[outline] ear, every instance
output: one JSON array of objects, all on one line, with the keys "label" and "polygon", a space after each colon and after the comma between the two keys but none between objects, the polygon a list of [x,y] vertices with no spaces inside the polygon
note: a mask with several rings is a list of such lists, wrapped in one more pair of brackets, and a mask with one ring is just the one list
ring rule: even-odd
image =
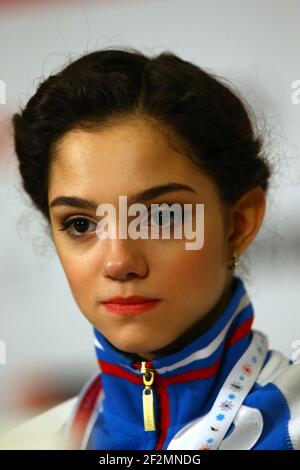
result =
[{"label": "ear", "polygon": [[260,186],[256,186],[243,195],[230,210],[230,226],[231,228],[228,234],[228,243],[230,254],[235,248],[238,252],[240,254],[245,251],[255,237],[260,228],[265,215],[266,205],[266,200],[264,191]]}]

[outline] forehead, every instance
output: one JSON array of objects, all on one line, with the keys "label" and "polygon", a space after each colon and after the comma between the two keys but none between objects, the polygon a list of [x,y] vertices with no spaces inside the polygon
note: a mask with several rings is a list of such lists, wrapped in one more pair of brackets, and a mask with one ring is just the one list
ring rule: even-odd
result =
[{"label": "forehead", "polygon": [[133,193],[147,187],[165,183],[170,180],[190,184],[208,191],[211,183],[202,171],[185,154],[184,146],[181,141],[163,129],[146,122],[133,120],[133,121],[115,123],[102,129],[84,130],[77,129],[70,131],[63,136],[55,147],[55,157],[51,170],[49,182],[49,199],[63,193],[78,193],[85,196],[89,195],[101,198],[116,195]]}]

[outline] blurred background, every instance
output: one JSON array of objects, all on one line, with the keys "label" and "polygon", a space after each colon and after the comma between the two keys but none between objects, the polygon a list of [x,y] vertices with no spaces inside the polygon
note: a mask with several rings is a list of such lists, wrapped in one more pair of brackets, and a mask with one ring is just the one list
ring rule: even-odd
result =
[{"label": "blurred background", "polygon": [[237,271],[244,279],[256,311],[254,327],[268,333],[271,349],[278,349],[291,358],[300,358],[300,112],[300,100],[292,97],[300,77],[300,2],[296,0],[209,0],[104,0],[68,1],[0,0],[0,209],[1,221],[0,244],[0,429],[6,429],[76,394],[98,367],[93,345],[92,328],[79,310],[72,296],[64,274],[48,235],[45,223],[22,189],[12,142],[10,116],[32,96],[40,80],[57,71],[70,60],[83,53],[106,47],[136,47],[146,54],[155,55],[167,49],[227,79],[234,84],[252,107],[265,137],[266,150],[275,168],[267,203],[267,214],[256,239],[242,258],[242,266]]}]

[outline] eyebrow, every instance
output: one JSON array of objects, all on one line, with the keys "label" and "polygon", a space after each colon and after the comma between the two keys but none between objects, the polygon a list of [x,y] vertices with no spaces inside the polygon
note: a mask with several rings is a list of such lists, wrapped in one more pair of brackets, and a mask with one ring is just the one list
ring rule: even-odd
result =
[{"label": "eyebrow", "polygon": [[[197,193],[197,191],[191,187],[187,185],[175,182],[169,182],[169,183],[162,185],[152,187],[132,195],[127,196],[128,201],[131,205],[131,203],[142,202],[146,202],[151,200],[163,194],[176,191],[187,191]],[[68,206],[76,208],[87,209],[95,209],[99,206],[96,202],[88,200],[73,196],[59,196],[50,202],[49,208],[60,206]]]}]

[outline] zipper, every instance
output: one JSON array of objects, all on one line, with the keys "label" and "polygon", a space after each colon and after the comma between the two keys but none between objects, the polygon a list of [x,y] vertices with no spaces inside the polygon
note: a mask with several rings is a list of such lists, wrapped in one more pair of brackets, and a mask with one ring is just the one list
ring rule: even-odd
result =
[{"label": "zipper", "polygon": [[135,362],[132,367],[139,369],[142,374],[143,378],[144,388],[142,394],[143,413],[144,425],[144,431],[155,431],[156,429],[154,407],[154,392],[152,387],[154,382],[155,374],[155,370],[153,367],[152,361],[143,361],[139,362]]},{"label": "zipper", "polygon": [[144,427],[144,431],[158,431],[158,441],[156,442],[155,449],[159,450],[163,449],[169,424],[169,414],[164,412],[159,416],[159,422],[156,427],[155,421],[154,398],[154,385],[157,393],[159,402],[158,406],[161,412],[164,410],[162,404],[164,399],[166,399],[167,393],[166,386],[155,369],[151,360],[147,361],[135,362],[131,365],[135,368],[140,370],[143,376],[143,380],[144,386],[142,398],[143,407]]},{"label": "zipper", "polygon": [[142,360],[141,365],[141,372],[143,375],[143,382],[145,386],[143,390],[142,401],[143,399],[143,406],[144,428],[145,431],[154,431],[156,430],[154,410],[154,401],[152,385],[154,381],[154,377],[155,373],[153,368],[147,366],[147,362]]}]

